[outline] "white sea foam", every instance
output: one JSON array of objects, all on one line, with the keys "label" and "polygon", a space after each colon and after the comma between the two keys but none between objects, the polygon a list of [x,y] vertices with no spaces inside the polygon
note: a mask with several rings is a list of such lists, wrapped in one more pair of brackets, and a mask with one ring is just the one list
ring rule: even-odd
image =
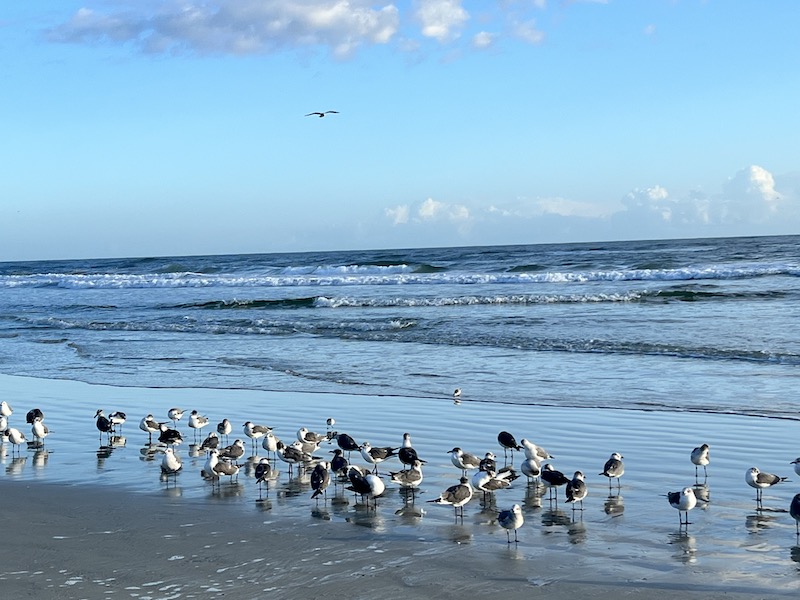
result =
[{"label": "white sea foam", "polygon": [[243,275],[188,273],[145,274],[41,274],[0,276],[0,287],[12,288],[23,287],[58,287],[70,289],[175,288],[193,288],[307,287],[414,285],[444,285],[563,283],[608,282],[619,281],[681,281],[741,279],[768,276],[800,276],[800,267],[793,265],[764,265],[734,266],[718,265],[669,269],[631,269],[505,273],[478,273],[450,272],[416,273],[404,268],[393,269],[388,267],[356,266],[322,269],[315,267],[289,269],[286,275],[253,274]]}]

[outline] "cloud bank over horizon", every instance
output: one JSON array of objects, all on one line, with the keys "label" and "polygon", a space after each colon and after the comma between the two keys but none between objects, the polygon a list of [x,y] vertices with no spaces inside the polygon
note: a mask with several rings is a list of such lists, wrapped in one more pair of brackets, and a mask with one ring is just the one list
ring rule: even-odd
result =
[{"label": "cloud bank over horizon", "polygon": [[517,231],[519,239],[535,231],[544,235],[547,241],[573,236],[574,240],[632,238],[631,232],[640,232],[632,237],[658,238],[719,236],[742,227],[740,235],[766,235],[773,231],[796,233],[800,228],[800,173],[776,177],[762,166],[752,165],[739,171],[721,184],[720,191],[710,194],[695,189],[681,196],[673,196],[664,186],[656,185],[643,189],[633,189],[613,204],[603,205],[564,198],[525,198],[483,206],[476,206],[428,198],[420,202],[387,207],[384,212],[386,220],[396,229],[412,234],[438,225],[462,236],[495,239]]}]

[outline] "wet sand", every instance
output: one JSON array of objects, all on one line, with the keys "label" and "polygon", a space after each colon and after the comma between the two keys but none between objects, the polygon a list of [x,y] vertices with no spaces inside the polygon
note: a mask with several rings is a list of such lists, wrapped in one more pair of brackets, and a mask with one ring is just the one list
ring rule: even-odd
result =
[{"label": "wet sand", "polygon": [[[22,598],[255,598],[264,597],[401,598],[486,596],[567,598],[585,594],[597,598],[746,598],[795,596],[800,588],[800,551],[787,505],[800,486],[788,463],[795,457],[796,422],[729,415],[594,410],[413,399],[224,391],[114,388],[0,376],[0,393],[16,410],[10,421],[29,435],[23,416],[34,405],[43,409],[52,432],[43,451],[23,448],[17,458],[7,442],[1,446],[2,554],[0,578],[4,596]],[[412,505],[391,484],[373,511],[350,493],[331,487],[326,501],[311,501],[308,479],[284,474],[260,502],[252,474],[244,468],[237,483],[224,482],[217,491],[198,475],[205,457],[194,456],[189,443],[179,446],[185,469],[172,484],[159,477],[159,456],[148,453],[147,435],[137,429],[139,418],[150,411],[163,419],[172,404],[207,413],[213,423],[225,416],[235,419],[234,437],[246,417],[273,426],[280,438],[289,439],[301,424],[323,430],[326,416],[336,417],[338,428],[375,445],[399,444],[403,431],[411,431],[415,448],[428,462],[420,492]],[[459,478],[446,452],[457,444],[478,455],[490,450],[503,457],[495,438],[500,428],[533,439],[556,455],[553,465],[567,473],[582,468],[591,487],[582,515],[560,503],[552,504],[522,478],[486,504],[479,495],[466,506],[463,523],[454,519],[452,508],[426,503]],[[662,494],[697,482],[687,452],[704,440],[712,445],[712,464],[705,485],[711,501],[690,513],[692,523],[685,533]],[[754,491],[744,483],[744,471],[753,464],[795,479],[764,493],[764,511],[755,511]],[[108,448],[90,417],[99,408],[127,411],[129,418],[118,446]],[[505,531],[496,525],[496,510],[521,503],[525,517],[518,544],[507,544]],[[596,474],[614,449],[625,455],[626,471],[619,491]],[[191,430],[182,422],[183,435],[191,442]],[[399,468],[396,460],[381,472]]]}]

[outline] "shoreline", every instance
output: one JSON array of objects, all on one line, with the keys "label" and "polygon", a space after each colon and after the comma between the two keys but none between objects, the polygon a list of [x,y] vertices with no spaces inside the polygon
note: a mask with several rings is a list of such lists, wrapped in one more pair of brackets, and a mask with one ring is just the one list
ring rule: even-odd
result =
[{"label": "shoreline", "polygon": [[[764,492],[765,511],[754,511],[753,490],[744,484],[743,471],[752,464],[790,476],[796,432],[793,421],[729,415],[482,404],[410,397],[375,408],[373,397],[163,388],[116,388],[75,382],[0,376],[0,394],[14,406],[13,424],[23,429],[25,410],[40,405],[53,432],[42,455],[22,448],[18,458],[2,443],[3,530],[7,559],[0,568],[0,582],[19,598],[107,598],[109,594],[140,599],[214,597],[256,598],[271,590],[295,598],[315,591],[336,598],[417,598],[502,594],[511,598],[543,595],[557,599],[590,593],[592,597],[741,598],[796,595],[800,588],[800,550],[787,506],[798,484],[790,482]],[[138,419],[149,411],[163,416],[172,404],[205,411],[213,421],[224,413],[236,417],[234,436],[242,437],[240,423],[249,414],[268,422],[286,440],[301,425],[320,425],[329,415],[361,441],[398,445],[403,431],[411,431],[416,449],[428,462],[416,504],[406,506],[396,485],[389,485],[373,511],[351,495],[331,487],[326,502],[311,501],[308,480],[283,474],[264,502],[257,502],[257,487],[246,465],[235,484],[224,481],[217,493],[198,475],[205,455],[193,455],[191,437],[179,449],[185,468],[172,486],[159,480],[159,459],[150,457],[146,434],[138,430]],[[495,438],[501,427],[532,438],[555,454],[554,466],[568,474],[578,467],[586,473],[590,492],[580,517],[563,504],[553,505],[522,478],[485,504],[478,494],[466,507],[464,522],[454,521],[452,508],[426,503],[459,478],[446,452],[458,443],[475,453],[489,449],[503,457]],[[687,452],[701,438],[711,443],[710,503],[690,513],[692,525],[683,533],[663,495],[695,480]],[[98,407],[128,411],[124,445],[106,449],[91,416]],[[525,518],[518,544],[507,544],[505,531],[496,524],[496,513],[514,502],[522,505]],[[626,471],[619,493],[596,475],[612,449],[625,455]],[[380,472],[400,468],[395,460]]]}]

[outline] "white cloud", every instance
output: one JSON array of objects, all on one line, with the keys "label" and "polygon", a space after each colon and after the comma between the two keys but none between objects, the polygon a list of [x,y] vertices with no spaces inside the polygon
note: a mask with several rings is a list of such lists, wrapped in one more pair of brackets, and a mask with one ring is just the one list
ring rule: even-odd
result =
[{"label": "white cloud", "polygon": [[463,222],[469,220],[470,214],[468,208],[462,205],[454,204],[450,204],[428,198],[420,206],[417,211],[417,216],[420,221],[436,221],[445,220],[453,222]]},{"label": "white cloud", "polygon": [[446,42],[456,38],[460,35],[460,30],[469,18],[469,14],[461,5],[461,0],[417,0],[415,14],[422,27],[422,35],[434,38],[441,42]]},{"label": "white cloud", "polygon": [[66,23],[49,31],[49,39],[62,42],[87,43],[108,41],[131,43],[149,52],[181,51],[202,53],[257,54],[288,47],[320,46],[329,48],[335,56],[346,57],[362,44],[384,44],[390,41],[399,28],[399,10],[391,3],[375,9],[369,0],[231,0],[216,2],[191,1],[182,3],[164,2],[149,12],[134,3],[129,9],[106,15],[83,7]]},{"label": "white cloud", "polygon": [[492,46],[496,37],[495,34],[490,33],[485,31],[481,31],[473,36],[472,45],[476,48],[480,49],[484,49],[488,48]]},{"label": "white cloud", "polygon": [[535,20],[532,19],[528,21],[518,21],[512,23],[512,30],[514,35],[519,38],[528,43],[536,45],[541,43],[544,40],[545,36],[544,32],[536,28]]},{"label": "white cloud", "polygon": [[385,209],[385,214],[393,223],[393,225],[397,225],[406,224],[409,220],[409,205],[399,205],[393,208],[389,208]]},{"label": "white cloud", "polygon": [[505,217],[511,217],[527,219],[548,215],[555,215],[567,217],[598,218],[605,218],[611,214],[610,208],[600,204],[584,202],[558,197],[548,197],[550,198],[520,199],[513,203],[500,206],[492,205],[486,211],[491,215]]},{"label": "white cloud", "polygon": [[761,222],[774,216],[779,210],[781,195],[776,191],[774,178],[770,172],[759,166],[753,165],[736,173],[726,184],[723,190],[722,209],[721,219],[728,221],[750,221]]}]

